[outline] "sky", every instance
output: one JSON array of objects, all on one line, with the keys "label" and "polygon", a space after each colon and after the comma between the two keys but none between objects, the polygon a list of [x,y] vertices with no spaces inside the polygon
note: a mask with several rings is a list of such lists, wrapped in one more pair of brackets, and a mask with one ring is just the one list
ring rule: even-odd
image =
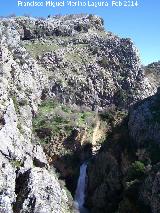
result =
[{"label": "sky", "polygon": [[[11,14],[22,15],[27,14],[32,16],[47,17],[50,13],[51,15],[60,14],[73,14],[84,13],[95,14],[100,16],[104,19],[105,27],[105,31],[110,31],[122,37],[128,37],[132,39],[139,50],[141,60],[144,65],[160,60],[160,0],[137,0],[138,5],[134,7],[125,7],[123,6],[119,7],[111,6],[112,0],[105,0],[109,3],[109,7],[67,7],[69,6],[61,7],[17,7],[17,0],[0,0],[0,16],[7,16]],[[90,2],[99,2],[104,0],[90,0]],[[26,2],[32,2],[33,0],[20,0]],[[127,1],[129,3],[135,3],[136,0]],[[40,3],[41,1],[45,2],[45,0],[34,0]],[[54,2],[63,0],[51,0]],[[121,0],[122,4],[123,3],[127,2],[122,0]],[[80,0],[86,2],[89,0]],[[74,1],[79,1],[77,0],[71,0]],[[68,1],[64,0],[66,2]],[[119,1],[115,0],[117,2]]]}]

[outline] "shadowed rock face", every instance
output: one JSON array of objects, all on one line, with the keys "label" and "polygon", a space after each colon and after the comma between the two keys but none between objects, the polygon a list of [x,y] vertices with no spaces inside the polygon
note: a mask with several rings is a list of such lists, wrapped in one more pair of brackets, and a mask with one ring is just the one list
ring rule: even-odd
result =
[{"label": "shadowed rock face", "polygon": [[[0,212],[8,213],[17,212],[15,213],[23,212],[46,213],[57,212],[62,213],[73,212],[72,205],[72,200],[67,192],[60,184],[56,175],[49,166],[43,150],[38,140],[32,132],[32,120],[37,116],[39,103],[48,98],[56,99],[63,104],[74,104],[80,106],[84,105],[90,109],[102,109],[109,105],[113,104],[120,108],[127,108],[137,101],[154,94],[156,85],[150,83],[148,79],[144,76],[144,71],[141,66],[137,51],[133,43],[130,39],[122,39],[108,32],[105,32],[103,28],[103,20],[97,16],[87,15],[74,15],[72,16],[66,16],[49,18],[44,20],[40,19],[20,17],[0,20],[0,128]],[[119,168],[119,162],[117,157],[108,154],[106,160],[112,164],[107,164],[102,167],[108,171],[111,170],[108,182],[101,186],[103,197],[113,187],[110,194],[111,196],[118,192],[122,189],[121,176],[122,172]],[[105,207],[105,201],[98,198],[98,205]],[[114,175],[117,183],[111,181]],[[47,134],[51,134],[46,127]],[[112,209],[112,202],[108,209]],[[94,201],[98,197],[94,196]],[[135,133],[132,133],[133,139]],[[102,175],[106,173],[102,171]],[[98,193],[97,196],[102,195]],[[119,195],[117,198],[119,202]]]},{"label": "shadowed rock face", "polygon": [[[156,213],[160,212],[159,202],[159,198],[158,194],[160,186],[159,183],[159,175],[160,169],[159,165],[160,159],[160,146],[159,142],[160,136],[160,98],[159,87],[156,94],[142,101],[134,106],[130,113],[129,118],[129,123],[128,123],[130,135],[134,143],[138,150],[137,155],[142,161],[147,162],[148,172],[140,188],[139,195],[139,199],[148,206],[151,212]],[[158,74],[158,68],[157,71],[155,70]],[[157,63],[154,64],[158,65]]]},{"label": "shadowed rock face", "polygon": [[128,212],[148,212],[159,213],[159,196],[158,194],[160,185],[159,183],[160,161],[160,147],[159,140],[160,136],[159,103],[160,99],[159,88],[157,93],[150,97],[136,103],[129,112],[128,118],[120,123],[122,124],[113,129],[111,134],[107,137],[105,142],[94,160],[91,161],[89,165],[88,176],[88,195],[87,202],[92,212],[113,212],[117,211],[121,213]]},{"label": "shadowed rock face", "polygon": [[130,112],[129,121],[128,125],[129,125],[130,134],[133,139],[138,147],[142,146],[148,141],[152,141],[155,143],[159,144],[160,132],[160,119],[159,115],[160,109],[159,110],[160,99],[159,88],[158,91],[155,95],[148,98],[135,105],[131,111]]}]

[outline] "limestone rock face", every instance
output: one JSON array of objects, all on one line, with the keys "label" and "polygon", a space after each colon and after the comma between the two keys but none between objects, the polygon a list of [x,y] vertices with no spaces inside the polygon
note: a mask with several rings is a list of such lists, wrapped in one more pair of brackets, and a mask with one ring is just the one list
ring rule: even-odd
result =
[{"label": "limestone rock face", "polygon": [[49,80],[50,95],[58,98],[60,102],[81,105],[85,105],[93,109],[100,108],[104,108],[109,105],[114,104],[120,107],[127,108],[132,104],[139,100],[144,99],[155,92],[155,88],[144,75],[144,70],[141,66],[137,50],[133,43],[130,39],[121,39],[113,34],[97,31],[90,30],[73,38],[73,37],[68,38],[68,41],[61,39],[61,42],[56,40],[55,44],[56,46],[54,51],[45,53],[40,56],[38,61],[45,69],[49,70]]},{"label": "limestone rock face", "polygon": [[42,69],[40,69],[35,60],[32,59],[26,51],[25,48],[20,45],[20,35],[10,22],[6,22],[6,26],[3,22],[0,25],[0,38],[1,44],[0,48],[1,52],[0,71],[0,212],[8,213],[17,212],[35,212],[39,213],[52,212],[71,212],[69,201],[66,191],[61,187],[57,177],[48,166],[45,154],[41,146],[37,144],[32,144],[32,117],[35,116],[44,85],[47,85],[47,76]]},{"label": "limestone rock face", "polygon": [[[13,26],[22,44],[25,48],[23,50],[25,53],[25,49],[37,60],[38,66],[42,66],[48,76],[48,87],[46,83],[43,93],[43,97],[55,97],[62,103],[67,103],[71,104],[84,105],[94,109],[98,108],[102,109],[109,105],[114,104],[119,107],[127,108],[137,101],[145,98],[155,93],[156,89],[156,85],[149,82],[148,78],[145,76],[144,69],[141,65],[138,52],[135,46],[131,40],[121,38],[109,32],[104,32],[103,20],[97,16],[89,15],[70,15],[66,16],[58,16],[46,19],[25,18],[23,17],[9,19],[9,24]],[[5,24],[7,21],[4,19],[1,21]]]},{"label": "limestone rock face", "polygon": [[159,179],[160,169],[159,164],[160,160],[159,156],[160,150],[159,137],[160,139],[160,124],[159,113],[160,95],[158,90],[156,94],[142,101],[138,104],[134,106],[130,113],[128,126],[129,126],[130,135],[135,144],[138,149],[137,155],[142,160],[148,162],[148,166],[149,170],[140,188],[139,198],[148,208],[150,212],[157,213],[160,211],[159,206],[159,198],[158,194],[160,185],[159,184]]},{"label": "limestone rock face", "polygon": [[13,211],[12,204],[16,201],[15,186],[15,182],[16,176],[15,169],[10,163],[8,159],[2,154],[0,154],[1,163],[0,166],[0,189],[1,193],[0,198],[0,211],[3,212],[7,213],[11,212],[12,213]]},{"label": "limestone rock face", "polygon": [[145,73],[146,77],[150,80],[150,82],[158,87],[160,86],[160,61],[156,62],[154,62],[150,64],[145,67]]},{"label": "limestone rock face", "polygon": [[[55,178],[55,174],[51,172],[44,169],[37,168],[33,168],[33,169],[25,171],[19,171],[18,174],[17,183],[18,181],[16,190],[19,191],[17,198],[17,205],[16,205],[14,210],[17,212],[21,212],[22,208],[24,212],[28,212],[29,213],[33,211],[37,213],[54,212],[60,212],[58,213],[65,212],[70,212],[69,207],[65,204],[68,202],[68,198],[65,191],[61,188],[56,177]],[[22,185],[20,184],[23,183]]]},{"label": "limestone rock face", "polygon": [[27,40],[44,37],[53,36],[74,36],[80,32],[88,32],[89,29],[98,30],[103,30],[103,23],[102,25],[103,20],[97,16],[79,15],[68,15],[64,16],[55,16],[47,19],[23,18],[19,18],[18,21],[18,25],[19,23],[18,29],[23,40]]},{"label": "limestone rock face", "polygon": [[155,95],[148,98],[135,105],[133,108],[130,112],[129,119],[129,124],[128,122],[130,134],[137,146],[143,145],[149,141],[154,141],[155,143],[159,143],[160,133],[160,128],[159,109],[160,98],[159,89],[156,95]]},{"label": "limestone rock face", "polygon": [[130,109],[129,114],[124,123],[122,122],[120,126],[112,130],[112,133],[106,139],[106,141],[95,158],[89,165],[88,176],[88,195],[87,202],[92,212],[105,212],[106,209],[109,212],[113,212],[117,211],[121,213],[128,212],[136,212],[159,213],[159,191],[160,183],[159,185],[160,163],[160,143],[159,145],[160,131],[159,108],[160,99],[159,88],[156,94],[137,103]]}]

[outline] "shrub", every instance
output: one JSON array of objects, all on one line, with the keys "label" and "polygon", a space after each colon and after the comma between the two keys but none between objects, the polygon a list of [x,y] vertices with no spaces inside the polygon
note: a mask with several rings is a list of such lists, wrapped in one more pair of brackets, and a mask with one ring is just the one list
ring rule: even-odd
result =
[{"label": "shrub", "polygon": [[14,97],[13,95],[12,99],[14,104],[15,110],[18,114],[19,111],[19,104],[15,95]]},{"label": "shrub", "polygon": [[136,161],[133,163],[132,164],[128,171],[128,176],[127,174],[128,178],[126,179],[130,180],[139,179],[143,177],[144,177],[145,172],[146,170],[145,171],[145,166],[143,162],[139,161]]},{"label": "shrub", "polygon": [[104,19],[102,17],[101,20],[102,25],[104,25]]},{"label": "shrub", "polygon": [[75,30],[79,32],[81,32],[83,29],[83,25],[82,24],[78,24],[78,25],[74,27]]},{"label": "shrub", "polygon": [[93,15],[91,14],[89,14],[88,19],[91,21],[93,19]]},{"label": "shrub", "polygon": [[105,68],[109,65],[109,61],[108,61],[107,57],[103,57],[99,62],[100,65],[104,68]]},{"label": "shrub", "polygon": [[21,99],[23,100],[19,101],[19,106],[23,106],[28,105],[28,100],[26,99]]},{"label": "shrub", "polygon": [[3,21],[3,25],[7,28],[9,25],[10,24],[6,21]]},{"label": "shrub", "polygon": [[23,134],[23,130],[21,125],[18,121],[17,125],[17,129],[18,128],[21,134]]},{"label": "shrub", "polygon": [[19,160],[15,160],[17,159],[13,160],[12,159],[11,163],[14,168],[20,168],[22,166],[22,162]]},{"label": "shrub", "polygon": [[94,124],[95,120],[95,113],[90,111],[84,111],[80,110],[76,111],[75,109],[73,110],[70,106],[62,104],[52,100],[46,100],[41,103],[41,104],[39,108],[39,111],[37,115],[33,120],[33,130],[42,141],[43,142],[46,140],[47,143],[53,138],[65,133],[66,137],[70,135],[74,127],[80,127],[84,128],[87,126],[89,132],[94,126],[95,125],[92,125],[88,126],[88,121],[90,124]]}]

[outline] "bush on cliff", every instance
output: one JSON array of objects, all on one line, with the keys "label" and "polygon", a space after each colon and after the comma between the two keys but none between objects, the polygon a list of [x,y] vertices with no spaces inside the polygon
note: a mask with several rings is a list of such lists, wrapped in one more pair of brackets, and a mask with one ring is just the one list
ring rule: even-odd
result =
[{"label": "bush on cliff", "polygon": [[143,162],[139,161],[134,161],[136,162],[132,163],[131,167],[129,168],[127,176],[128,176],[127,179],[130,180],[140,179],[140,178],[144,177],[145,171],[145,166]]}]

